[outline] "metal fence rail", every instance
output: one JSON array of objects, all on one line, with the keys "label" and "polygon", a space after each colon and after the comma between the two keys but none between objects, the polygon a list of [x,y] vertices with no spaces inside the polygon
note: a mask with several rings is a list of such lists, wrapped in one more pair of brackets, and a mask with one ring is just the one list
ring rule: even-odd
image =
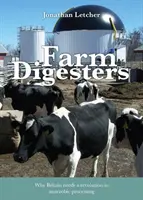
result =
[{"label": "metal fence rail", "polygon": [[128,66],[132,69],[143,69],[143,61],[133,61],[131,62],[127,62],[125,65],[125,67],[129,67]]},{"label": "metal fence rail", "polygon": [[[0,87],[2,87],[7,84],[8,81],[14,77],[14,64],[8,64],[7,66],[1,67],[0,68]],[[29,64],[31,68],[31,75],[29,76],[33,76],[34,69],[40,69],[40,75],[42,75],[41,71],[46,68],[48,68],[44,66],[44,67],[40,65],[39,66],[35,66],[34,63],[29,63]],[[21,65],[19,70],[20,74],[20,77],[24,76],[22,75],[25,74],[25,66],[23,66]],[[55,74],[52,76],[55,77]]]},{"label": "metal fence rail", "polygon": [[[8,64],[7,66],[1,67],[0,68],[0,87],[3,87],[13,76],[14,78],[14,64]],[[142,61],[140,62],[127,62],[124,67],[131,69],[142,69],[143,71],[143,63]],[[29,64],[31,68],[31,75],[29,76],[33,76],[32,73],[34,69],[40,69],[41,71],[46,68],[48,68],[50,67],[44,67],[41,65],[37,66],[36,67],[34,63],[29,63]],[[25,66],[22,66],[21,64],[20,69],[20,76],[24,76],[23,75],[25,72]],[[56,65],[52,65],[54,66],[50,68],[53,68],[59,69],[60,68]],[[69,69],[66,67],[66,69],[70,70],[71,68],[70,66]],[[104,67],[101,69],[105,70],[106,67]],[[54,73],[53,77],[56,78],[56,76]],[[96,67],[91,68],[94,70]],[[92,69],[90,72],[91,73]],[[123,67],[122,65],[121,67]],[[42,75],[42,72],[41,73]]]}]

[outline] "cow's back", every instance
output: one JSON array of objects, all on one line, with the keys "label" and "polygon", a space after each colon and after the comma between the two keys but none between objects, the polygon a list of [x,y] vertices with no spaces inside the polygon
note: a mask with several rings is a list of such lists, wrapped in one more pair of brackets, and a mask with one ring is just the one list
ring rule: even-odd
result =
[{"label": "cow's back", "polygon": [[115,110],[112,108],[112,104],[111,102],[105,103],[100,103],[95,105],[93,104],[89,104],[83,107],[78,107],[68,108],[71,112],[69,115],[70,119],[76,130],[77,138],[77,142],[78,148],[82,153],[82,158],[87,157],[90,155],[92,155],[96,156],[100,154],[106,146],[108,138],[108,136],[109,118],[112,122],[114,120],[115,114],[114,115]]},{"label": "cow's back", "polygon": [[52,134],[49,135],[49,137],[53,137],[49,140],[55,142],[51,145],[56,149],[58,148],[58,153],[63,153],[64,148],[64,154],[68,154],[76,145],[81,154],[81,158],[86,158],[90,156],[95,156],[100,155],[105,148],[107,144],[108,138],[108,132],[110,115],[113,119],[115,118],[111,115],[114,110],[114,108],[112,112],[112,107],[110,102],[108,103],[100,103],[94,104],[91,103],[84,106],[63,107],[59,109],[54,112],[49,116],[42,119],[43,127],[48,125],[52,127]]}]

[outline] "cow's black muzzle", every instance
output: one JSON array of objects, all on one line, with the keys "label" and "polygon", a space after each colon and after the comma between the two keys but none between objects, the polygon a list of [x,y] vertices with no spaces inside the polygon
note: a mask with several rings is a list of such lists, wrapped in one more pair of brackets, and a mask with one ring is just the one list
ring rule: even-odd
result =
[{"label": "cow's black muzzle", "polygon": [[26,162],[28,159],[27,160],[26,156],[20,155],[15,153],[13,156],[15,162],[22,163]]}]

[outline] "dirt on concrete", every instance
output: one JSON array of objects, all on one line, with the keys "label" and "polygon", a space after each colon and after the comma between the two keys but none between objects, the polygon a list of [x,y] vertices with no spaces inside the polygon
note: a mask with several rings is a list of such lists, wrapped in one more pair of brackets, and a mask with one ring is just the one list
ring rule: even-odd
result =
[{"label": "dirt on concrete", "polygon": [[128,84],[113,86],[109,87],[109,89],[107,90],[102,90],[100,94],[100,95],[105,97],[108,98],[125,99],[143,99],[143,83],[130,83],[132,84],[126,83]]},{"label": "dirt on concrete", "polygon": [[[35,155],[25,163],[21,164],[14,162],[12,154],[6,154],[0,155],[0,177],[53,177],[53,171],[46,157],[42,153],[38,153]],[[117,107],[118,114],[123,108],[128,107],[132,107],[138,109],[140,114],[143,114],[143,84],[139,83],[127,84],[120,86],[113,86],[103,83],[99,83],[100,94],[105,97],[114,101]],[[123,149],[116,149],[113,147],[111,147],[109,165],[109,177],[136,177],[136,174],[134,166],[134,156],[131,150]],[[75,105],[74,98],[73,99],[74,90],[75,86],[73,81],[68,80],[66,81],[57,81],[56,84],[58,86],[62,89],[64,94],[65,100],[63,104],[64,106],[71,105]],[[88,158],[80,161],[77,170],[76,177],[89,177],[91,169],[92,163],[92,158]],[[98,164],[98,177],[101,177],[103,172],[103,165],[102,154]],[[4,109],[11,109],[11,99],[6,99],[4,103]],[[63,175],[64,176],[66,175],[66,171]]]}]

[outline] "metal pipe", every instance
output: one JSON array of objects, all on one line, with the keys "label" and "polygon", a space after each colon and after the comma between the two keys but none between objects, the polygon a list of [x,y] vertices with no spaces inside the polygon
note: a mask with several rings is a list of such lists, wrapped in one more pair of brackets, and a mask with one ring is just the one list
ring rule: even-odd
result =
[{"label": "metal pipe", "polygon": [[114,32],[114,40],[116,40],[116,35],[117,31],[115,26],[111,18],[109,18],[110,23],[112,28]]}]

